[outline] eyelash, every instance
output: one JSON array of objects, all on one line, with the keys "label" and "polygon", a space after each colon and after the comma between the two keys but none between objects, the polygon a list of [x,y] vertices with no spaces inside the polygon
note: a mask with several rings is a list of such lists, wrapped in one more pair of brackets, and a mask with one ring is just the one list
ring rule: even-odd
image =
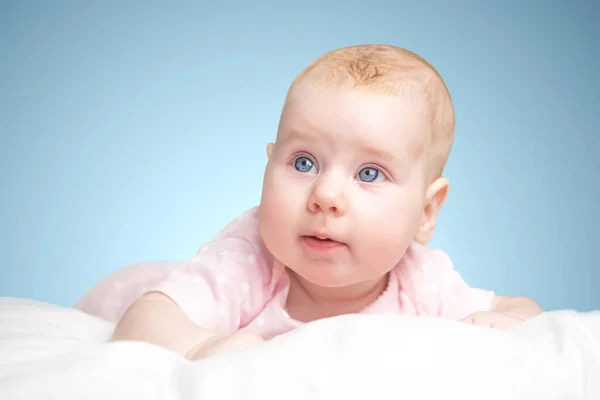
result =
[{"label": "eyelash", "polygon": [[361,166],[358,171],[359,174],[360,172],[360,171],[366,168],[371,168],[375,169],[380,172],[379,173],[384,175],[387,178],[385,179],[389,179],[388,176],[387,172],[381,166],[373,164],[368,164]]},{"label": "eyelash", "polygon": [[315,158],[310,155],[306,153],[295,153],[295,154],[291,156],[288,162],[289,165],[293,166],[297,159],[301,157],[305,157],[311,160],[313,164],[316,168],[318,173],[319,167],[317,162]]},{"label": "eyelash", "polygon": [[[317,174],[320,169],[318,164],[315,158],[310,155],[306,153],[296,153],[291,156],[288,162],[289,165],[294,166],[294,164],[298,158],[303,157],[310,159],[317,170]],[[372,168],[377,170],[381,174],[382,174],[385,179],[389,181],[391,180],[389,175],[385,169],[380,166],[373,164],[368,164],[361,166],[355,176],[356,178],[364,168]],[[372,183],[370,182],[363,182],[366,183]]]}]

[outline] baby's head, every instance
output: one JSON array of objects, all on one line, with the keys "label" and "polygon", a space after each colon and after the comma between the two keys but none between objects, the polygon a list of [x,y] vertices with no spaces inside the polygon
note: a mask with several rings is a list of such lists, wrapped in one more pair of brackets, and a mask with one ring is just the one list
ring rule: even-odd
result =
[{"label": "baby's head", "polygon": [[307,281],[322,287],[342,287],[378,280],[396,265],[412,241],[427,242],[434,232],[436,217],[447,196],[449,182],[441,175],[453,142],[454,114],[450,96],[442,79],[432,66],[416,54],[396,47],[379,45],[365,45],[340,49],[323,55],[308,66],[292,83],[283,108],[276,141],[267,147],[268,163],[265,172],[259,218],[261,234],[267,247],[277,259]]}]

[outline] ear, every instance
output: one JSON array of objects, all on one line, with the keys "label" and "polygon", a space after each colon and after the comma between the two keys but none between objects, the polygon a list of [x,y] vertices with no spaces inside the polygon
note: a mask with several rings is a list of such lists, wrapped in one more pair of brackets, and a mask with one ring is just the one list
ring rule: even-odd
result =
[{"label": "ear", "polygon": [[274,144],[272,143],[268,143],[266,149],[267,158],[270,159],[272,152]]},{"label": "ear", "polygon": [[449,180],[443,176],[435,180],[429,187],[426,193],[425,204],[419,230],[415,237],[415,241],[425,244],[431,240],[435,230],[437,217],[441,209],[447,198],[449,189]]}]

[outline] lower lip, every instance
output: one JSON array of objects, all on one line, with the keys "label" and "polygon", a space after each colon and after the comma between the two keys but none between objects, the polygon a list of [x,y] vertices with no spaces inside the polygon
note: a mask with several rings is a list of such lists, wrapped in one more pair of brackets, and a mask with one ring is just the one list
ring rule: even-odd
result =
[{"label": "lower lip", "polygon": [[310,249],[310,250],[323,252],[324,251],[330,251],[338,249],[345,246],[343,243],[335,241],[329,240],[320,240],[313,237],[309,237],[305,236],[302,240],[306,247]]}]

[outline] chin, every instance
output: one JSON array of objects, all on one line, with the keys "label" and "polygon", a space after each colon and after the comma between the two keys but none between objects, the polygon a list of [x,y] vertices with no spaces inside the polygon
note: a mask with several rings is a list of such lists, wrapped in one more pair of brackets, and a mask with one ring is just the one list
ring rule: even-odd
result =
[{"label": "chin", "polygon": [[336,271],[339,267],[330,265],[326,266],[312,265],[309,270],[304,269],[288,268],[304,280],[314,285],[324,288],[339,288],[349,286],[355,283],[353,280],[350,280],[338,271]]}]

